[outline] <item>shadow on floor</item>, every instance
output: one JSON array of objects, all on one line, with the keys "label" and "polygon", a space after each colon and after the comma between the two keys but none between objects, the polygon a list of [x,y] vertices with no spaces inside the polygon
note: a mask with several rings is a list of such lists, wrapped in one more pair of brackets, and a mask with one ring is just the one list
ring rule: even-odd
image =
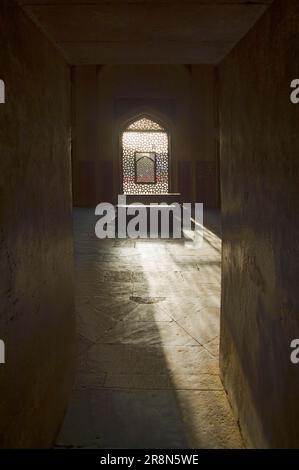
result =
[{"label": "shadow on floor", "polygon": [[76,305],[78,328],[77,376],[65,422],[57,441],[57,447],[88,448],[242,448],[242,441],[219,377],[218,354],[220,291],[220,237],[206,228],[202,248],[197,248],[182,240],[97,240],[94,234],[95,218],[92,211],[78,208],[74,213],[76,268]]}]

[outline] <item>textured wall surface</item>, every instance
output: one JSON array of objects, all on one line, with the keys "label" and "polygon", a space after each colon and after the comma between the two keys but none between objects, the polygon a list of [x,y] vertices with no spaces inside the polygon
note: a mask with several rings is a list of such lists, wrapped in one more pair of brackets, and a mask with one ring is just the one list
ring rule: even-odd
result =
[{"label": "textured wall surface", "polygon": [[223,213],[223,286],[221,332],[221,368],[224,382],[249,444],[259,447],[299,447],[298,423],[299,419],[299,368],[290,362],[290,340],[299,337],[298,267],[299,213],[298,177],[299,173],[299,107],[290,103],[290,83],[293,78],[299,78],[299,3],[294,0],[278,0],[270,9],[249,34],[234,50],[220,67],[221,99],[221,178]]},{"label": "textured wall surface", "polygon": [[50,44],[18,7],[12,1],[1,0],[0,11],[0,73],[6,84],[6,105],[0,105],[0,324],[0,338],[6,342],[6,365],[0,365],[0,447],[47,447],[51,445],[63,418],[72,379],[72,366],[74,331],[72,277],[71,205],[69,138],[69,69]]},{"label": "textured wall surface", "polygon": [[165,63],[180,64],[184,63],[209,64],[218,63],[247,32],[272,0],[200,0],[192,1],[154,0],[148,1],[116,0],[17,0],[51,35],[72,64],[111,63],[131,64],[135,63],[150,64]]},{"label": "textured wall surface", "polygon": [[110,200],[120,193],[120,147],[119,142],[121,131],[126,121],[145,111],[162,120],[168,128],[171,140],[170,161],[170,171],[171,175],[170,192],[181,192],[185,201],[194,200],[205,203],[208,207],[217,207],[219,203],[218,172],[218,137],[216,103],[216,89],[215,70],[214,66],[156,65],[119,65],[117,66],[80,66],[74,68],[73,81],[73,113],[74,135],[73,159],[74,203],[78,206],[92,206],[102,201]]}]

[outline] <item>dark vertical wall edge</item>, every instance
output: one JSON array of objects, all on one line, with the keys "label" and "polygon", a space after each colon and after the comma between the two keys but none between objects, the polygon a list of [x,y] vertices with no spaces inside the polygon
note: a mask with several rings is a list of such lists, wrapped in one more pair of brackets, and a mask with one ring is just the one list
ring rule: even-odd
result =
[{"label": "dark vertical wall edge", "polygon": [[290,361],[290,344],[292,339],[299,337],[298,267],[299,209],[298,177],[299,173],[299,107],[290,102],[290,82],[299,76],[299,2],[292,0],[276,0],[256,25],[219,67],[221,91],[221,176],[223,243],[222,264],[222,299],[220,361],[222,377],[247,442],[250,446],[272,448],[295,448],[299,446],[299,408],[298,401],[299,379],[298,369]]},{"label": "dark vertical wall edge", "polygon": [[0,448],[44,448],[52,445],[64,416],[73,379],[74,359],[74,337],[73,269],[70,134],[70,70],[59,54],[20,8],[13,1],[2,0],[0,6],[0,65],[1,77],[6,83],[6,103],[0,107],[0,335],[6,345],[6,364],[0,366]]}]

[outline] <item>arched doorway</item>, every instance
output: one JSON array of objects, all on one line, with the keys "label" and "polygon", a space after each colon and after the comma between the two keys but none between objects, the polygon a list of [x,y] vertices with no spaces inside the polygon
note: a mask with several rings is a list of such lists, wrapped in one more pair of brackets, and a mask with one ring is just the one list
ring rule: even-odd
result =
[{"label": "arched doorway", "polygon": [[122,133],[121,139],[122,179],[122,188],[124,194],[167,194],[169,191],[169,136],[165,128],[159,123],[147,116],[141,116],[129,124]]}]

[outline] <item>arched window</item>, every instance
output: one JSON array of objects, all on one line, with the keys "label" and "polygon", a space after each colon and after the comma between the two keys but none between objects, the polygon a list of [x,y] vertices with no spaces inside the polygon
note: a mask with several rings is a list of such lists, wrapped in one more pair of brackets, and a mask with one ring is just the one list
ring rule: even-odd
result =
[{"label": "arched window", "polygon": [[122,154],[123,190],[124,194],[161,194],[168,193],[169,189],[169,143],[168,134],[162,126],[148,117],[141,117],[129,125],[122,134]]}]

